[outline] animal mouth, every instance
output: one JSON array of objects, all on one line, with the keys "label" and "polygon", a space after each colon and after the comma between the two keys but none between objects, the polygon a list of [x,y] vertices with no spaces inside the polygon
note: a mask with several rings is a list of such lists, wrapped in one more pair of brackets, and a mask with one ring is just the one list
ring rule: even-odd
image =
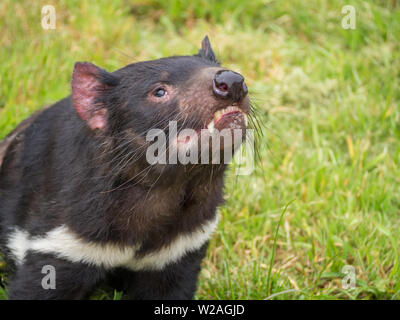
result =
[{"label": "animal mouth", "polygon": [[217,110],[214,114],[212,119],[207,126],[208,132],[213,133],[215,128],[218,127],[228,128],[230,127],[232,128],[240,124],[245,125],[243,126],[247,128],[248,122],[247,116],[241,108],[232,105],[227,107],[223,109]]}]

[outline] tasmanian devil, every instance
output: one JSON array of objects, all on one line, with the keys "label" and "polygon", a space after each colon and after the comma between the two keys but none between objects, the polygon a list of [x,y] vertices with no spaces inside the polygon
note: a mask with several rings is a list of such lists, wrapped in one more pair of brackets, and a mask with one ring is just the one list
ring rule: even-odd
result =
[{"label": "tasmanian devil", "polygon": [[[8,289],[10,299],[86,299],[97,285],[107,283],[114,285],[132,299],[192,299],[195,293],[201,262],[205,255],[209,237],[217,225],[217,206],[222,203],[225,162],[193,163],[160,163],[149,161],[147,151],[153,141],[148,139],[147,134],[156,129],[167,134],[166,141],[178,150],[186,150],[187,145],[202,138],[189,135],[184,139],[171,137],[171,123],[175,123],[177,132],[188,129],[196,133],[203,131],[246,129],[247,117],[251,109],[244,79],[240,74],[221,67],[206,36],[198,53],[192,56],[177,56],[130,64],[114,72],[110,73],[88,62],[76,62],[72,75],[72,94],[51,106],[36,113],[24,121],[0,143],[0,227],[1,251],[10,270]],[[54,272],[54,284],[47,286],[42,283],[48,271]],[[231,148],[221,144],[218,152]],[[172,148],[165,150],[169,157]]]}]

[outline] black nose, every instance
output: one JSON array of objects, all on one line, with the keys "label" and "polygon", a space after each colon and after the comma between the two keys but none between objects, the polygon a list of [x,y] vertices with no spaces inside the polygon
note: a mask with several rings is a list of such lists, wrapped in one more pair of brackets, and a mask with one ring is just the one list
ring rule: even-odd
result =
[{"label": "black nose", "polygon": [[247,95],[248,90],[244,80],[243,76],[235,72],[227,70],[220,70],[215,74],[213,82],[213,90],[215,95],[221,98],[231,99],[235,102],[239,101]]}]

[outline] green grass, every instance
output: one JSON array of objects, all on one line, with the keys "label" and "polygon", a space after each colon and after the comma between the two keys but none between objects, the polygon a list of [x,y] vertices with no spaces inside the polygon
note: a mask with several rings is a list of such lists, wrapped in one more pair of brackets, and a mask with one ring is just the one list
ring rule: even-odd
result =
[{"label": "green grass", "polygon": [[[245,75],[250,92],[260,111],[260,118],[265,124],[264,137],[259,150],[261,158],[254,173],[249,176],[234,177],[232,169],[226,183],[226,204],[220,208],[220,225],[212,240],[199,282],[197,299],[400,299],[399,245],[400,241],[400,110],[400,4],[395,1],[345,1],[311,0],[278,1],[260,0],[246,2],[237,0],[225,1],[142,0],[138,1],[52,1],[57,11],[57,30],[42,30],[40,23],[40,10],[48,1],[22,1],[2,0],[0,6],[0,138],[4,136],[18,123],[34,111],[69,94],[71,72],[75,61],[91,61],[111,71],[132,62],[177,54],[196,53],[203,35],[208,34],[215,50],[224,65]],[[341,26],[341,7],[348,4],[356,8],[356,30],[344,30]],[[341,287],[342,268],[350,264],[356,269],[357,285],[355,289],[346,290]],[[112,292],[96,294],[97,299],[119,299],[121,294]],[[0,298],[6,295],[0,290]]]}]

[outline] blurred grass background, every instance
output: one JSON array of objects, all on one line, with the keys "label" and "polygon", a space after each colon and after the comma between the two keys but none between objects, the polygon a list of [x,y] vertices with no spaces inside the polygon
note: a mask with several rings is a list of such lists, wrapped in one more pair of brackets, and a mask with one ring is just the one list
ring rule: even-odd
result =
[{"label": "blurred grass background", "polygon": [[[136,61],[196,53],[204,35],[208,34],[215,51],[225,67],[238,71],[246,77],[251,96],[260,109],[260,120],[265,123],[264,138],[260,147],[261,158],[254,173],[249,176],[234,177],[232,170],[228,176],[226,188],[226,204],[220,208],[221,222],[212,240],[199,282],[197,299],[400,299],[399,243],[400,239],[400,169],[399,83],[400,79],[400,4],[396,1],[342,1],[338,0],[284,1],[260,0],[251,1],[231,0],[216,1],[152,0],[126,1],[23,1],[1,0],[0,8],[0,138],[4,137],[18,123],[34,111],[69,94],[71,73],[75,61],[90,61],[110,71]],[[43,30],[41,26],[41,7],[50,4],[57,8],[56,30]],[[356,10],[356,30],[344,30],[341,25],[343,5],[353,5]],[[342,289],[342,267],[352,265],[356,272],[357,285],[355,289]],[[96,294],[97,299],[119,299],[122,294],[105,292]],[[7,295],[0,289],[0,298]]]}]

